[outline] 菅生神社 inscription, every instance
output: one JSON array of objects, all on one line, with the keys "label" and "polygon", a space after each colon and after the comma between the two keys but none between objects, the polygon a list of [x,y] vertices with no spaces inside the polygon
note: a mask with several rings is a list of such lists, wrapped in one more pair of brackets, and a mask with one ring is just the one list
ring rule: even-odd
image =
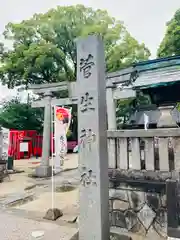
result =
[{"label": "\u83c5\u751f\u795e\u793e inscription", "polygon": [[92,149],[92,144],[95,143],[96,139],[96,136],[91,129],[83,129],[81,130],[80,141],[80,146],[83,146],[81,147],[86,148],[87,146],[88,151],[91,151]]},{"label": "\u83c5\u751f\u795e\u793e inscription", "polygon": [[96,180],[96,176],[91,169],[87,171],[85,167],[82,169],[82,173],[83,172],[81,176],[81,180],[80,181],[83,186],[87,186],[91,185],[91,184],[95,186],[97,185]]},{"label": "\u83c5\u751f\u795e\u793e inscription", "polygon": [[94,101],[93,97],[90,96],[88,92],[86,92],[84,96],[81,96],[81,100],[80,104],[81,112],[85,112],[89,110],[93,110],[94,112],[95,108],[93,106],[93,99]]},{"label": "\u83c5\u751f\u795e\u793e inscription", "polygon": [[81,58],[80,61],[80,72],[83,72],[83,77],[85,78],[89,78],[91,75],[92,74],[91,71],[92,66],[95,65],[93,61],[92,62],[93,58],[93,57],[90,53],[86,59]]},{"label": "\u83c5\u751f\u795e\u793e inscription", "polygon": [[[79,230],[79,240],[109,240],[109,214],[107,210],[109,202],[108,201],[109,194],[108,189],[108,165],[107,142],[106,110],[106,92],[105,69],[104,53],[102,41],[97,36],[89,36],[88,38],[77,41],[77,82],[79,99],[78,100],[78,125],[79,147],[79,157],[80,187],[80,205]],[[95,218],[96,220],[96,226],[91,226]]]}]

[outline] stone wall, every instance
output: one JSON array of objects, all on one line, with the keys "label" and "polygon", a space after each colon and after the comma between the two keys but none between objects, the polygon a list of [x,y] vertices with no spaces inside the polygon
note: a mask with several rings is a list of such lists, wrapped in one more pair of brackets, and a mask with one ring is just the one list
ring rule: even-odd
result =
[{"label": "stone wall", "polygon": [[118,227],[125,232],[142,235],[144,238],[153,236],[153,239],[156,235],[156,239],[167,238],[167,214],[166,203],[165,184],[156,184],[136,182],[137,183],[132,182],[126,183],[118,183],[115,187],[111,184],[109,191],[109,211],[111,227],[112,226]]}]

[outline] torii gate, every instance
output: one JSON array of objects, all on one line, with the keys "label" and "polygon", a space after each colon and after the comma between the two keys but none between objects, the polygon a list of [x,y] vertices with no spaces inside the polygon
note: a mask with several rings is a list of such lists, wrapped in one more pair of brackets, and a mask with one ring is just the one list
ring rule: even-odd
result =
[{"label": "torii gate", "polygon": [[[52,170],[49,164],[50,143],[51,133],[51,110],[52,106],[59,105],[64,106],[62,105],[67,105],[78,104],[79,88],[78,82],[60,82],[56,83],[44,84],[29,85],[29,89],[33,91],[34,94],[39,94],[43,95],[43,99],[32,102],[32,107],[44,107],[44,118],[43,141],[42,158],[40,166],[36,168],[36,173],[34,174],[38,177],[44,177],[51,176],[51,172]],[[136,96],[136,92],[130,87],[124,87],[123,90],[117,86],[121,84],[131,83],[131,78],[134,72],[132,67],[120,71],[112,73],[106,75],[106,94],[107,114],[108,130],[116,130],[116,107],[115,100],[120,99],[132,98]],[[67,89],[69,98],[60,98],[62,99],[53,98],[53,92],[61,91]],[[114,149],[113,143],[109,142],[109,154],[116,151]],[[111,158],[109,158],[109,167],[116,167],[110,161]]]}]

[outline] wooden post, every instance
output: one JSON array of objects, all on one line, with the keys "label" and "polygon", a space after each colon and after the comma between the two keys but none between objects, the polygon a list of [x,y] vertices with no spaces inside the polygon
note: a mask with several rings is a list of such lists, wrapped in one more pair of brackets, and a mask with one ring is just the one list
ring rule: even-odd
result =
[{"label": "wooden post", "polygon": [[90,36],[85,39],[81,39],[77,41],[77,83],[79,91],[78,96],[79,96],[78,109],[78,131],[80,147],[79,156],[79,169],[81,174],[80,197],[80,208],[79,231],[79,240],[109,240],[109,232],[108,193],[108,168],[107,145],[106,99],[105,63],[103,44],[99,38],[95,36]]}]

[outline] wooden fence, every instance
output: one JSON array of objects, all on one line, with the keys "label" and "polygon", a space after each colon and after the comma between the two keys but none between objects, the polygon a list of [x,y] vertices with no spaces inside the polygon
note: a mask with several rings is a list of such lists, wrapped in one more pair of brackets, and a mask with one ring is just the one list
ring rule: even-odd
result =
[{"label": "wooden fence", "polygon": [[108,140],[109,162],[109,168],[122,169],[126,170],[130,169],[135,170],[148,170],[155,171],[153,170],[168,171],[180,171],[180,128],[175,128],[167,129],[159,129],[139,130],[120,130],[108,131]]}]

